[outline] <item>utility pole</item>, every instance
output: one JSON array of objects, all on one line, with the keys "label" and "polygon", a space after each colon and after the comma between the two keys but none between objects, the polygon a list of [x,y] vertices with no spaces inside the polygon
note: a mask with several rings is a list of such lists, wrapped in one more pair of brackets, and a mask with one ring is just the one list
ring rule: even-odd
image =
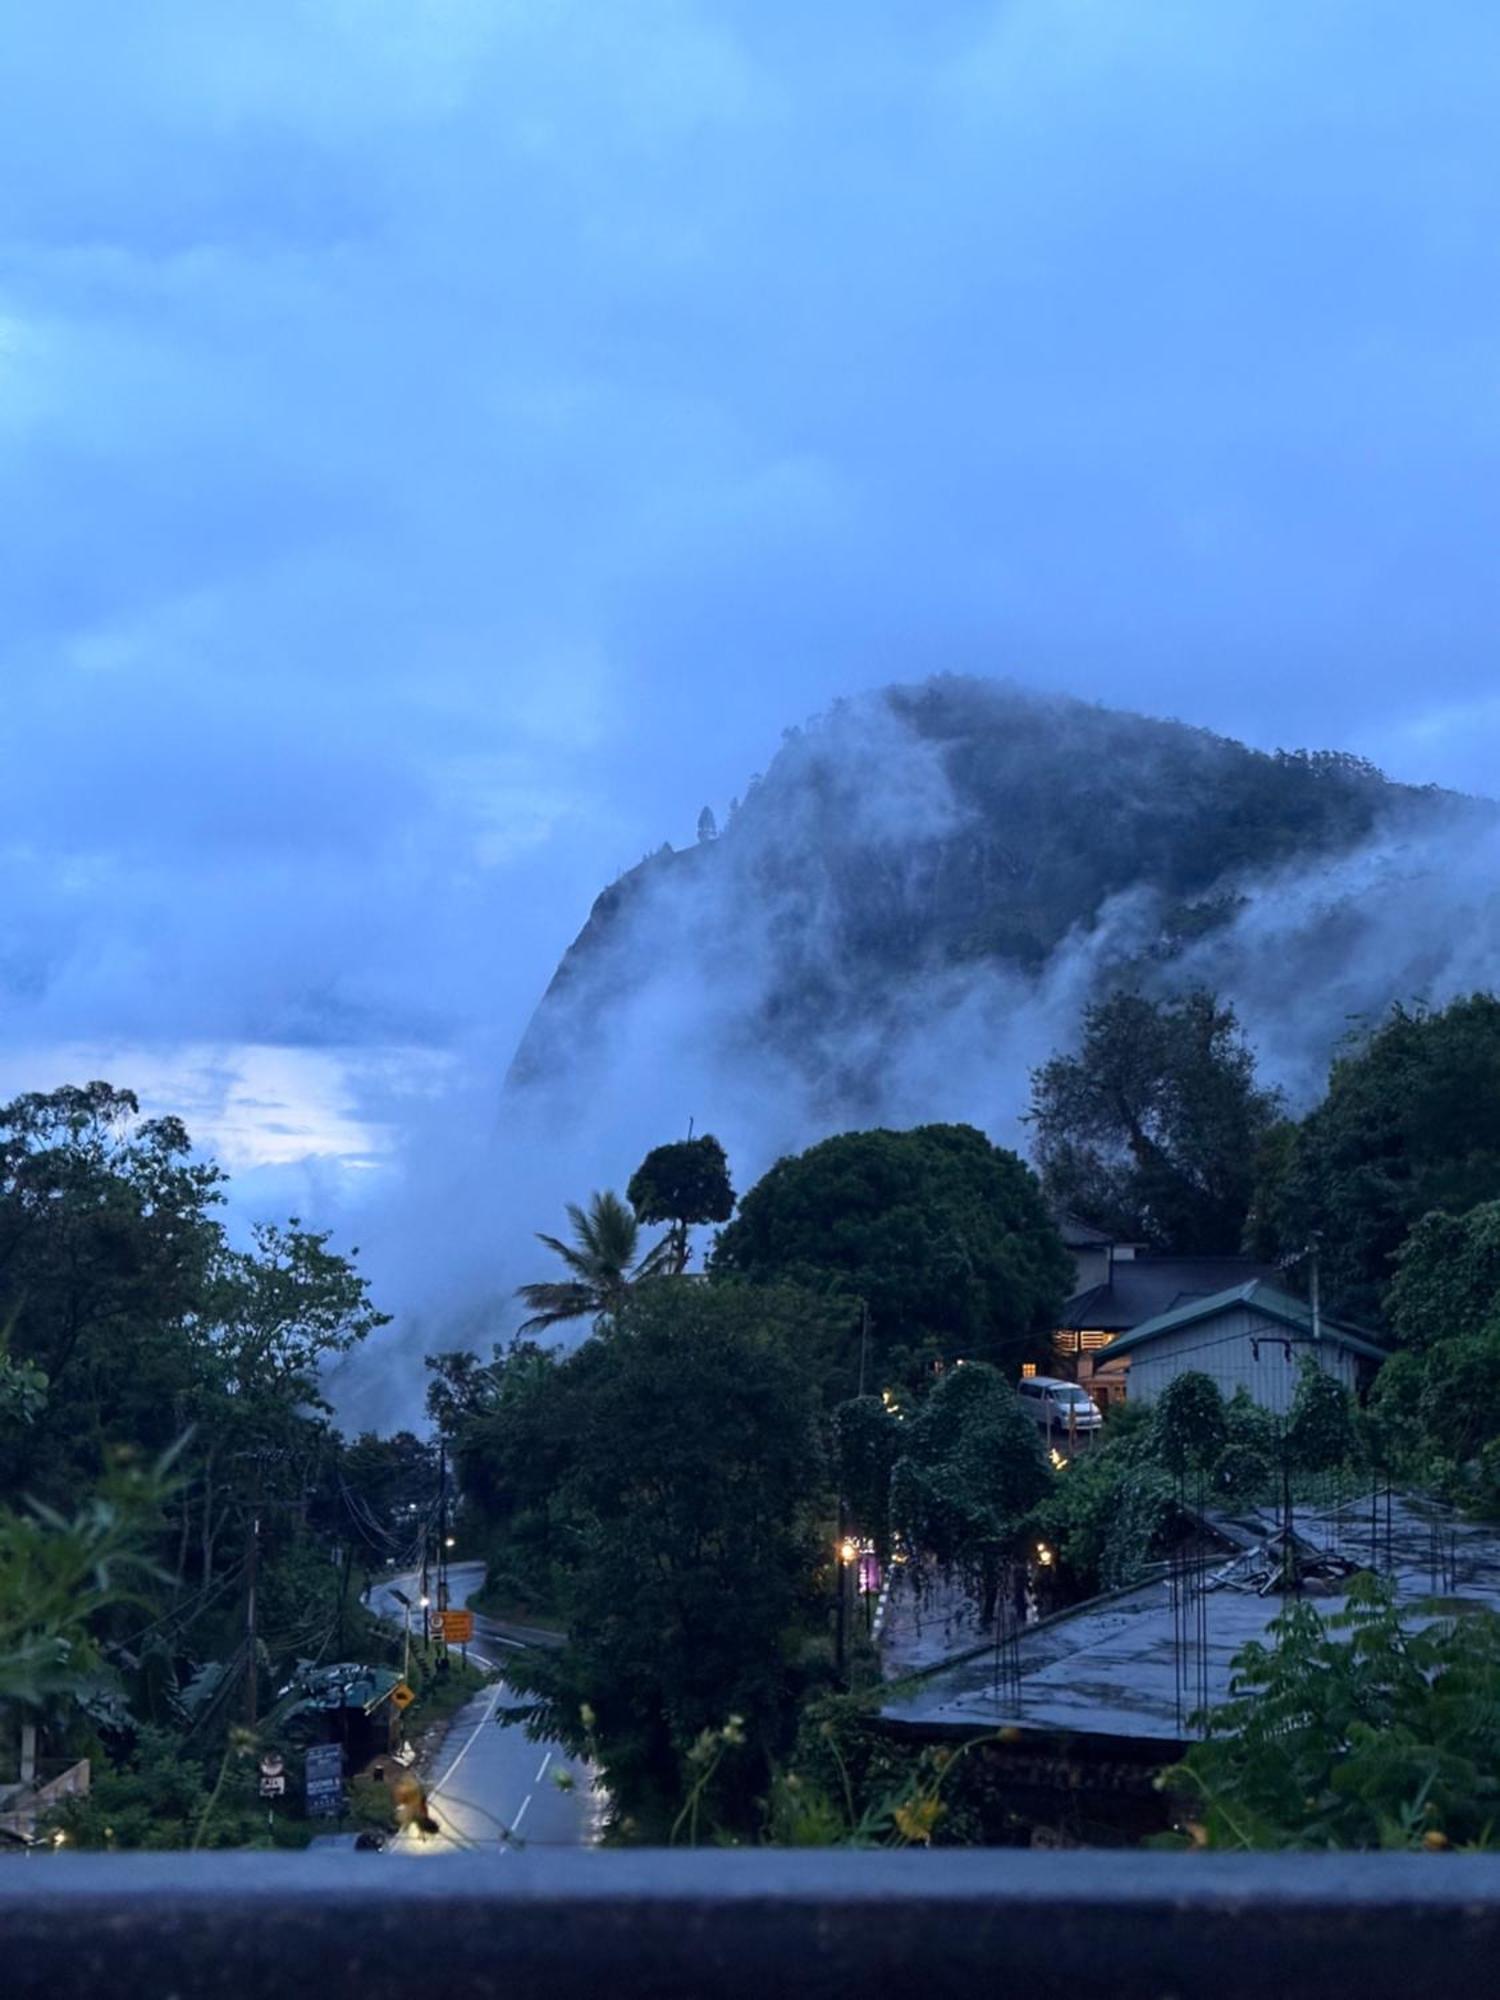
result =
[{"label": "utility pole", "polygon": [[868,1341],[869,1311],[867,1302],[861,1299],[860,1348],[860,1355],[858,1385],[858,1396],[863,1397],[866,1392],[866,1368]]},{"label": "utility pole", "polygon": [[1310,1270],[1310,1287],[1313,1343],[1321,1343],[1322,1333],[1320,1282],[1320,1235],[1314,1231],[1309,1246]]},{"label": "utility pole", "polygon": [[247,1550],[246,1646],[247,1668],[246,1720],[248,1728],[253,1732],[258,1723],[258,1673],[256,1617],[260,1522],[257,1493],[257,1503],[250,1516]]},{"label": "utility pole", "polygon": [[439,1438],[439,1532],[437,1602],[440,1612],[449,1609],[448,1559],[447,1555],[448,1537],[447,1483],[446,1462],[446,1435],[440,1429]]}]

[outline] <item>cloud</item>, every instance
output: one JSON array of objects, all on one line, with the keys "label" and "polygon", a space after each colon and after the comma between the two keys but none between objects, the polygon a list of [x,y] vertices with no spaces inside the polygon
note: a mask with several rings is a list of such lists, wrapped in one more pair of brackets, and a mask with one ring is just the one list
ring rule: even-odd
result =
[{"label": "cloud", "polygon": [[[665,0],[605,9],[576,0],[270,0],[232,14],[180,0],[59,0],[0,20],[0,63],[12,85],[0,139],[0,514],[5,528],[5,616],[0,634],[0,1052],[29,1051],[40,1079],[79,1046],[169,1065],[185,1050],[415,1050],[447,1063],[449,1144],[482,1182],[495,1085],[539,991],[598,888],[765,768],[784,726],[850,692],[943,669],[991,672],[1211,724],[1256,742],[1355,742],[1416,779],[1483,780],[1497,509],[1495,16],[1476,1],[1428,14],[1181,0],[946,0],[934,5]],[[387,1116],[353,1054],[341,1089],[361,1134]]]}]

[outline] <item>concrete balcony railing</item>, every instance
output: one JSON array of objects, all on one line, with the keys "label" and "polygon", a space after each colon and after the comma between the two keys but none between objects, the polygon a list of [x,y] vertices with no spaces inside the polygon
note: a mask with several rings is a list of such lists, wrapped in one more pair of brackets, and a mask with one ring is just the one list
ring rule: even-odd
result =
[{"label": "concrete balcony railing", "polygon": [[898,1994],[921,2000],[1022,1996],[1031,2000],[1403,2000],[1481,2000],[1500,1983],[1500,1861],[1468,1856],[1234,1856],[976,1851],[865,1853],[813,1851],[541,1853],[536,1850],[467,1858],[384,1855],[38,1855],[0,1863],[0,1988],[9,2000],[81,2000],[213,1996],[215,2000],[386,2000],[386,1996],[505,1996],[505,2000],[681,2000]]}]

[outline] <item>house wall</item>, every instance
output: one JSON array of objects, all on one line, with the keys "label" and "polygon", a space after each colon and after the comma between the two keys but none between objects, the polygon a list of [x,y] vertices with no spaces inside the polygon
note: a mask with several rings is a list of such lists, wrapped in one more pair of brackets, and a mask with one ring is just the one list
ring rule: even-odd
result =
[{"label": "house wall", "polygon": [[1069,1245],[1075,1267],[1073,1293],[1080,1293],[1106,1283],[1109,1277],[1110,1259],[1109,1245]]},{"label": "house wall", "polygon": [[1201,1371],[1215,1381],[1227,1401],[1242,1385],[1259,1405],[1278,1414],[1288,1412],[1295,1394],[1302,1360],[1312,1354],[1322,1368],[1351,1390],[1356,1387],[1358,1363],[1355,1354],[1331,1341],[1317,1342],[1243,1306],[1206,1321],[1161,1335],[1131,1353],[1128,1383],[1131,1402],[1155,1400],[1178,1374]]}]

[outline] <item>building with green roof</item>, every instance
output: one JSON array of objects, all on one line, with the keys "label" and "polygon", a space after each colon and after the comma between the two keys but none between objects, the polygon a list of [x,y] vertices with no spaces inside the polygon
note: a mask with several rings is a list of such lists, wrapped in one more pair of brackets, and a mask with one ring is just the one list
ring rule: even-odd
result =
[{"label": "building with green roof", "polygon": [[1260,1406],[1280,1414],[1290,1409],[1303,1360],[1308,1359],[1353,1391],[1361,1391],[1389,1349],[1378,1335],[1324,1315],[1264,1279],[1256,1279],[1227,1290],[1186,1301],[1117,1337],[1095,1360],[1095,1375],[1124,1387],[1131,1402],[1155,1400],[1178,1374],[1198,1371],[1213,1379],[1226,1399],[1243,1387]]}]

